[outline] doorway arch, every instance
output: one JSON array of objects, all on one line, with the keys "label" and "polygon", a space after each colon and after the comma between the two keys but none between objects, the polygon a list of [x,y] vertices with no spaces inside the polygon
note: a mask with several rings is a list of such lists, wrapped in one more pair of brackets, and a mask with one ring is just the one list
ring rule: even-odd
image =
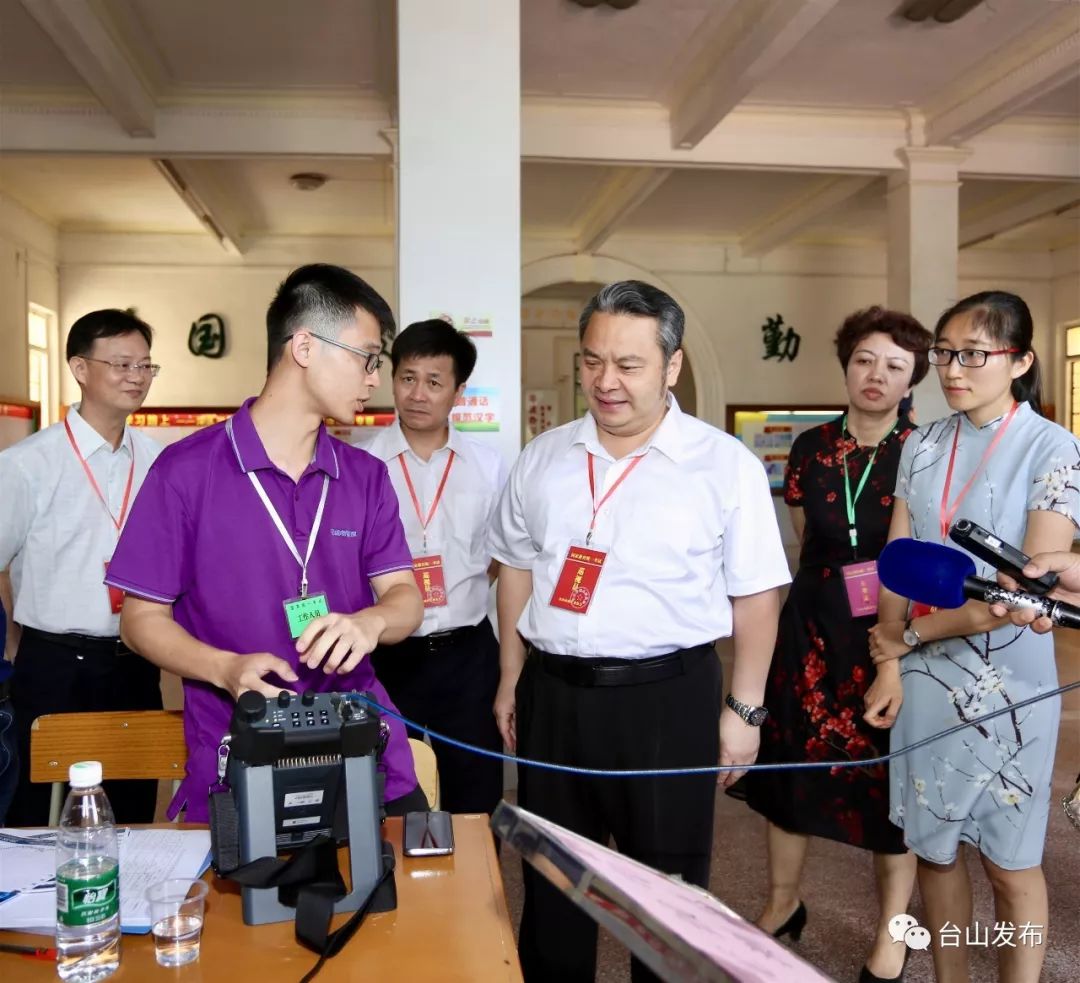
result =
[{"label": "doorway arch", "polygon": [[660,277],[650,271],[614,257],[579,254],[563,254],[533,261],[523,265],[521,277],[521,293],[523,297],[537,290],[560,283],[598,282],[604,284],[619,280],[636,279],[651,283],[668,293],[679,303],[685,314],[684,348],[694,367],[697,393],[697,416],[721,430],[725,428],[726,403],[722,367],[717,353],[702,322],[678,291]]}]

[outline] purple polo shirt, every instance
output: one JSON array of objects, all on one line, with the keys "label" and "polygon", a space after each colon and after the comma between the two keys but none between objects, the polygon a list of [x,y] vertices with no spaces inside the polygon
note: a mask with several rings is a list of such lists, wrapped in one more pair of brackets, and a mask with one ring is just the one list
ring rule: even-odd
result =
[{"label": "purple polo shirt", "polygon": [[[173,618],[194,637],[211,646],[243,654],[268,652],[289,661],[299,676],[298,683],[286,684],[271,674],[266,681],[299,691],[371,691],[384,706],[393,706],[366,657],[346,676],[301,666],[288,627],[282,603],[299,595],[300,569],[252,485],[247,472],[255,472],[300,553],[304,557],[326,474],[330,479],[324,515],[308,567],[309,593],[325,592],[330,611],[352,613],[375,604],[369,578],[413,567],[399,516],[399,505],[384,462],[319,430],[313,460],[296,483],[270,461],[250,417],[250,398],[228,422],[213,425],[165,449],[152,467],[136,499],[108,569],[108,583],[140,598],[172,604]],[[185,780],[169,807],[170,819],[186,804],[188,821],[207,822],[209,786],[217,780],[216,751],[229,726],[233,701],[226,692],[207,683],[184,678],[184,724],[188,755]],[[387,801],[409,793],[417,783],[404,725],[389,718],[391,735],[379,769],[385,772]]]}]

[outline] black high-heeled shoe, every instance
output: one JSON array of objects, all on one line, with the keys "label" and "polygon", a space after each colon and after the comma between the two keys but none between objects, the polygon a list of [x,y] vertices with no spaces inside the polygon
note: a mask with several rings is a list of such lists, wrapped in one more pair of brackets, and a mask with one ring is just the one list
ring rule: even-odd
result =
[{"label": "black high-heeled shoe", "polygon": [[776,930],[772,933],[774,938],[779,939],[789,934],[793,942],[799,942],[807,921],[808,915],[805,904],[800,901],[799,905],[788,919]]},{"label": "black high-heeled shoe", "polygon": [[912,951],[908,948],[905,952],[904,959],[900,974],[898,976],[887,978],[880,977],[870,971],[865,963],[860,972],[858,983],[902,983],[908,960]]}]

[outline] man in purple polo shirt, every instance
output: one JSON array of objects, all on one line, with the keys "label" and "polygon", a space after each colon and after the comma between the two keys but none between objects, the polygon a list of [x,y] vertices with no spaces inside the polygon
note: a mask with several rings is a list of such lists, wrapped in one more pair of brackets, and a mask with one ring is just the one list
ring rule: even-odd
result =
[{"label": "man in purple polo shirt", "polygon": [[[371,690],[384,705],[391,705],[366,656],[379,644],[402,641],[420,625],[424,613],[386,464],[327,435],[323,419],[351,420],[377,385],[383,332],[393,333],[394,319],[385,301],[364,281],[338,266],[312,265],[295,270],[282,284],[267,313],[269,375],[262,392],[223,424],[212,426],[164,450],[147,477],[108,569],[108,583],[126,592],[121,621],[124,643],[158,666],[184,677],[187,774],[168,811],[171,818],[184,808],[187,821],[207,822],[209,786],[216,781],[216,749],[228,727],[235,698],[250,688],[271,697],[281,690]],[[388,813],[427,808],[417,784],[404,726],[390,719],[391,735],[382,759]]]}]

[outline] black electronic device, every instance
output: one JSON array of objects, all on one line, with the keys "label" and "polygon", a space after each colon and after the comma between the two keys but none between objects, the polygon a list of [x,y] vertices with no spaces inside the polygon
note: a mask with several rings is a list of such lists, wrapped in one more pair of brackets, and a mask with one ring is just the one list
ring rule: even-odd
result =
[{"label": "black electronic device", "polygon": [[[380,832],[382,789],[377,763],[388,737],[388,727],[358,693],[316,693],[310,690],[298,695],[283,691],[272,701],[252,690],[241,694],[235,707],[229,732],[223,739],[219,755],[219,777],[226,780],[230,790],[211,795],[211,825],[215,867],[223,876],[254,861],[300,850],[315,842],[349,843],[351,889],[334,903],[335,912],[355,910],[393,864],[393,853],[386,854]],[[295,910],[283,901],[277,888],[242,884],[243,920],[250,925],[294,918]],[[387,910],[396,904],[391,878],[370,910]]]},{"label": "black electronic device", "polygon": [[405,814],[403,833],[403,850],[405,855],[418,857],[451,855],[454,851],[454,842],[452,822],[450,813],[443,811],[415,811]]},{"label": "black electronic device", "polygon": [[1001,572],[1014,579],[1024,591],[1041,596],[1054,588],[1058,580],[1057,574],[1049,572],[1036,579],[1023,574],[1023,569],[1030,561],[1030,557],[972,521],[967,519],[958,519],[951,528],[948,535],[955,543]]}]

